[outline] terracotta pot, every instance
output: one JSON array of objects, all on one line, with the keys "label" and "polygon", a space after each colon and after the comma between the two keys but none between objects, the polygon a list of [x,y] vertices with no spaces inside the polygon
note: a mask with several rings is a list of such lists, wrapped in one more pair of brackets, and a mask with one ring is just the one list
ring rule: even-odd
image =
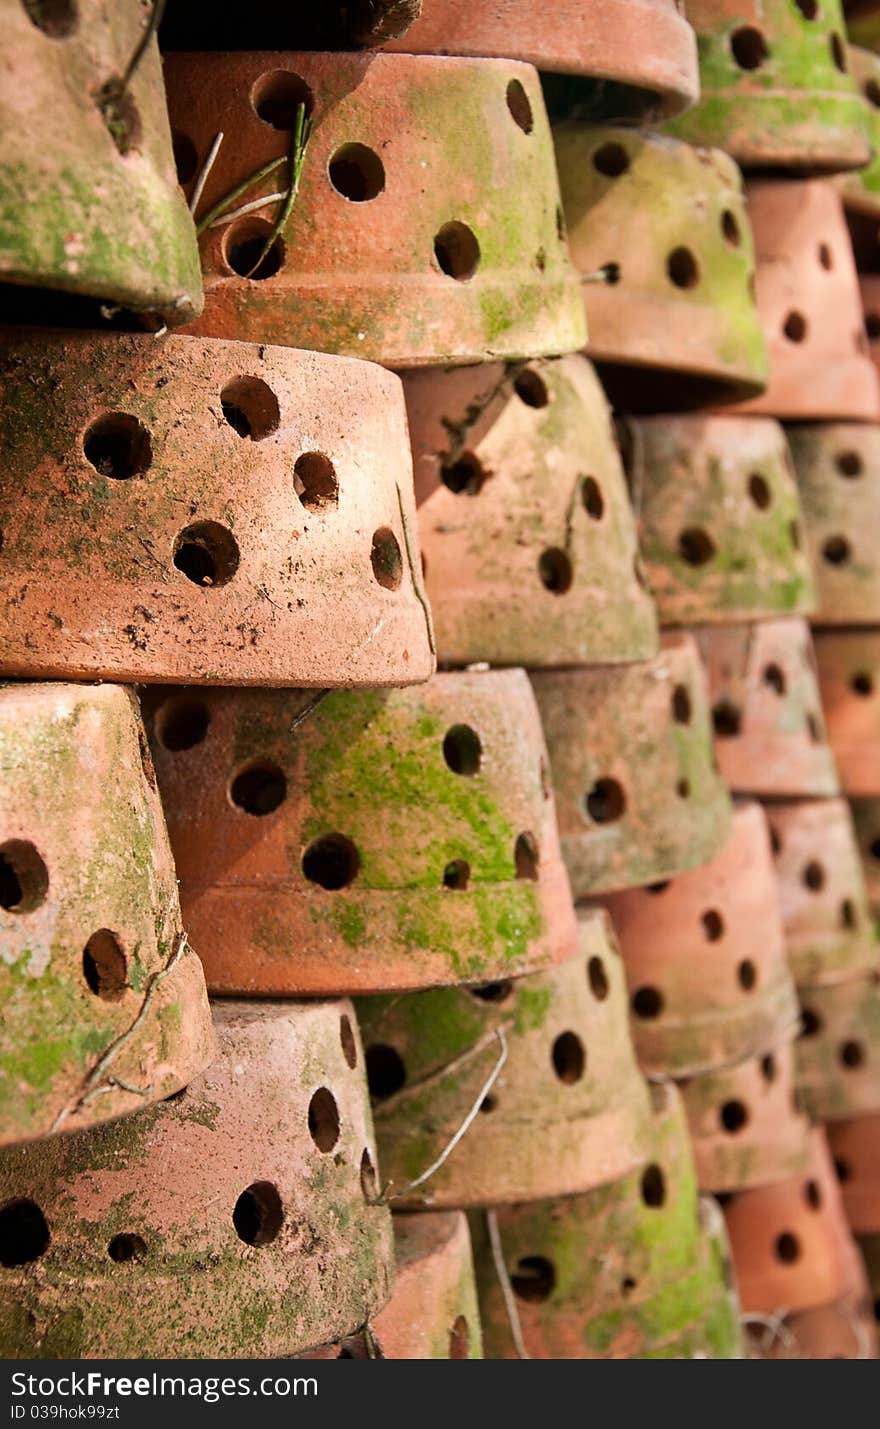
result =
[{"label": "terracotta pot", "polygon": [[576,949],[576,931],[568,879],[561,859],[543,737],[533,695],[523,671],[443,674],[413,692],[338,692],[316,704],[308,692],[201,690],[152,692],[150,727],[180,884],[186,925],[205,962],[209,985],[215,992],[267,996],[379,991],[511,977],[562,961]]},{"label": "terracotta pot", "polygon": [[[146,18],[140,7],[109,8],[99,0],[62,0],[50,5],[24,5],[15,0],[2,0],[0,12],[5,44],[5,81],[0,107],[0,197],[5,217],[0,234],[0,280],[157,312],[169,326],[193,319],[202,308],[202,289],[193,223],[177,188],[157,43],[152,38],[123,92],[120,81],[141,41]],[[34,307],[47,304],[46,297],[34,295]]]},{"label": "terracotta pot", "polygon": [[665,416],[628,423],[629,472],[639,524],[639,543],[662,625],[721,622],[811,611],[815,605],[812,572],[806,555],[792,535],[800,531],[801,507],[784,433],[776,421],[717,416]]},{"label": "terracotta pot", "polygon": [[748,213],[755,239],[757,305],[770,353],[770,375],[766,393],[737,409],[791,420],[872,421],[880,420],[880,383],[866,351],[861,303],[851,245],[839,191],[826,181],[798,182],[787,180],[751,180],[747,185]]},{"label": "terracotta pot", "polygon": [[864,167],[846,176],[840,183],[846,211],[861,214],[875,223],[880,217],[880,56],[855,45],[848,45],[847,50],[848,67],[862,95],[865,105],[868,135],[872,151],[871,161]]},{"label": "terracotta pot", "polygon": [[[395,1203],[407,1208],[425,1205],[441,1208],[487,1205],[575,1193],[623,1176],[644,1161],[649,1143],[650,1100],[647,1085],[638,1072],[627,1028],[626,995],[622,965],[605,916],[595,912],[582,920],[579,954],[551,972],[470,989],[443,988],[405,996],[360,999],[358,1003],[383,1174],[389,1179]],[[482,1098],[477,1119],[439,1169],[421,1186],[407,1189],[439,1157],[467,1117],[501,1057],[499,1027],[506,1038],[507,1059],[497,1080]]]},{"label": "terracotta pot", "polygon": [[880,1111],[880,974],[875,974],[830,986],[813,986],[800,989],[802,1009],[802,1032],[796,1044],[797,1083],[809,1113],[816,1120],[831,1121]]},{"label": "terracotta pot", "polygon": [[725,1203],[724,1210],[743,1310],[768,1314],[804,1311],[828,1304],[861,1288],[863,1275],[857,1251],[847,1225],[839,1189],[823,1132],[815,1128],[811,1134],[811,1155],[807,1173],[736,1193]]},{"label": "terracotta pot", "polygon": [[880,1320],[880,1235],[862,1235],[857,1238],[857,1242],[868,1277],[870,1292],[873,1296],[873,1308],[875,1324]]},{"label": "terracotta pot", "polygon": [[880,1115],[876,1114],[830,1123],[827,1129],[829,1145],[841,1187],[844,1205],[850,1226],[856,1232],[874,1234],[880,1232]]},{"label": "terracotta pot", "polygon": [[404,383],[412,440],[421,546],[440,662],[464,664],[480,661],[533,666],[620,662],[649,658],[657,651],[656,615],[638,561],[634,520],[606,400],[591,365],[579,354],[513,369],[496,364],[406,373]]},{"label": "terracotta pot", "polygon": [[819,600],[815,620],[820,625],[868,625],[880,622],[880,564],[875,537],[880,531],[880,487],[876,479],[880,466],[880,427],[871,424],[803,424],[787,429],[804,507],[804,523],[810,559],[817,574]]},{"label": "terracotta pot", "polygon": [[872,631],[819,631],[815,637],[816,659],[829,740],[839,769],[842,787],[850,795],[871,797],[880,795],[880,632]]},{"label": "terracotta pot", "polygon": [[[501,1248],[527,1353],[537,1359],[737,1358],[741,1353],[737,1303],[731,1280],[724,1225],[713,1202],[697,1200],[693,1166],[681,1105],[671,1088],[654,1087],[657,1109],[649,1163],[610,1185],[579,1196],[500,1208],[496,1213]],[[471,1218],[486,1357],[516,1358],[512,1333],[488,1236],[485,1213],[476,1211]]]},{"label": "terracotta pot", "polygon": [[378,1178],[359,1038],[350,1003],[218,1005],[214,1013],[221,1054],[210,1070],[174,1099],[107,1127],[29,1147],[6,1150],[0,1160],[0,1271],[5,1309],[0,1315],[1,1354],[17,1358],[264,1358],[291,1354],[353,1331],[388,1299],[393,1260],[391,1224],[388,1208],[373,1203]]},{"label": "terracotta pot", "polygon": [[1,590],[5,614],[0,673],[29,676],[332,686],[403,684],[427,679],[435,658],[418,556],[409,453],[399,381],[373,366],[276,348],[185,339],[35,332],[6,335],[0,365],[0,461],[0,529],[5,533]]},{"label": "terracotta pot", "polygon": [[878,965],[878,952],[850,809],[845,800],[829,799],[769,805],[766,811],[770,822],[789,965],[798,984],[835,983],[872,970]]},{"label": "terracotta pot", "polygon": [[754,1320],[748,1332],[753,1357],[772,1360],[851,1359],[876,1359],[878,1355],[877,1332],[870,1294],[866,1285],[865,1290],[851,1293],[829,1304],[784,1317],[781,1322],[761,1317]]},{"label": "terracotta pot", "polygon": [[[567,352],[583,346],[585,332],[577,279],[569,261],[549,128],[537,72],[516,61],[393,55],[217,52],[166,56],[165,67],[172,126],[203,167],[218,131],[236,137],[222,144],[195,213],[199,224],[235,189],[248,185],[228,211],[288,188],[286,175],[298,105],[309,110],[311,130],[297,197],[278,237],[271,239],[282,201],[202,231],[200,242],[206,309],[195,330],[204,335],[292,345],[372,359],[394,367]],[[256,182],[247,181],[277,159],[282,166]]]},{"label": "terracotta pot", "polygon": [[809,1126],[795,1089],[793,1048],[790,1040],[781,1041],[761,1055],[689,1079],[681,1084],[701,1190],[731,1191],[772,1182],[803,1171],[809,1159]]},{"label": "terracotta pot", "polygon": [[94,1125],[175,1093],[212,1060],[214,1043],[202,969],[183,932],[173,865],[145,734],[132,695],[118,686],[12,685],[0,690],[0,1143],[23,1141]]},{"label": "terracotta pot", "polygon": [[[766,349],[750,289],[754,271],[754,253],[738,169],[719,151],[708,153],[641,131],[568,121],[553,126],[563,205],[575,265],[581,274],[589,329],[589,355],[606,365],[602,375],[614,405],[630,411],[659,411],[707,405],[709,400],[735,400],[762,391],[767,376]],[[643,221],[646,210],[653,218],[647,231]]]},{"label": "terracotta pot", "polygon": [[874,911],[880,904],[880,799],[855,799],[850,801],[850,807],[854,821],[861,854],[863,872],[865,877],[867,896]]},{"label": "terracotta pot", "polygon": [[659,881],[708,861],[724,846],[730,831],[730,800],[713,763],[704,677],[693,641],[688,636],[667,636],[658,659],[626,667],[535,672],[531,675],[549,751],[563,853],[576,899]]},{"label": "terracotta pot", "polygon": [[[867,351],[876,371],[880,372],[880,274],[875,273],[859,272],[860,294],[863,307],[864,332],[867,343]],[[880,228],[876,222],[872,220],[872,248],[880,251]]]},{"label": "terracotta pot", "polygon": [[691,142],[722,147],[746,168],[818,171],[852,170],[866,163],[870,156],[865,107],[848,65],[845,28],[840,0],[791,4],[788,0],[688,0],[687,14],[699,37],[701,96],[697,104],[670,127],[671,132]]},{"label": "terracotta pot", "polygon": [[[798,1025],[798,1003],[787,964],[765,817],[759,805],[750,802],[735,812],[731,837],[718,855],[705,865],[665,882],[612,895],[603,900],[620,940],[630,998],[632,1032],[639,1063],[646,1072],[674,1076],[692,1074],[767,1050]],[[761,928],[761,941],[755,942],[754,929]]]},{"label": "terracotta pot", "polygon": [[834,757],[826,738],[810,630],[803,621],[791,619],[730,626],[701,627],[693,631],[706,671],[715,735],[715,748],[722,775],[732,791],[770,798],[835,795],[839,787]]}]

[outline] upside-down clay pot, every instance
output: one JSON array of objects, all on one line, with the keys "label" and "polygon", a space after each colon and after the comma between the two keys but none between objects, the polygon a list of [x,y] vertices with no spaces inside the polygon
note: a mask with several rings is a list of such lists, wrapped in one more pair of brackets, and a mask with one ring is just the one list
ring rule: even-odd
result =
[{"label": "upside-down clay pot", "polygon": [[874,797],[880,794],[880,632],[874,630],[816,631],[815,647],[821,693],[829,739],[840,774],[841,785],[847,794],[862,797]]},{"label": "upside-down clay pot", "polygon": [[803,0],[688,0],[687,16],[697,33],[700,68],[700,99],[686,114],[669,126],[670,131],[693,143],[714,145],[727,151],[745,168],[795,170],[811,172],[855,169],[868,161],[870,153],[865,106],[847,63],[846,34],[840,0]]},{"label": "upside-down clay pot", "polygon": [[[686,1125],[674,1088],[652,1087],[655,1109],[650,1161],[619,1181],[582,1195],[503,1207],[495,1212],[503,1262],[528,1355],[535,1359],[737,1358],[742,1354],[736,1295],[733,1289],[723,1222],[713,1201],[698,1201]],[[485,1353],[490,1358],[516,1358],[516,1350],[483,1211],[471,1216]]]},{"label": "upside-down clay pot", "polygon": [[[708,1069],[767,1050],[797,1026],[798,1008],[794,986],[787,966],[765,815],[758,804],[750,803],[735,810],[730,840],[712,861],[671,880],[610,895],[603,900],[619,938],[630,996],[633,1037],[639,1062],[645,1072],[677,1077]],[[755,940],[755,928],[761,928],[761,940]]]},{"label": "upside-down clay pot", "polygon": [[652,657],[657,651],[656,615],[638,561],[634,520],[605,396],[590,364],[580,355],[513,368],[495,364],[407,373],[404,382],[413,452],[420,539],[439,662],[458,664],[480,662],[534,666],[624,662]]},{"label": "upside-down clay pot", "polygon": [[841,182],[841,190],[847,213],[859,214],[876,223],[880,216],[880,55],[854,45],[849,45],[847,49],[848,65],[865,103],[868,134],[872,150],[872,160],[857,171],[847,174]]},{"label": "upside-down clay pot", "polygon": [[[406,366],[559,353],[583,347],[585,332],[578,283],[569,258],[549,129],[537,71],[517,61],[399,55],[217,52],[166,56],[165,69],[172,126],[189,163],[181,172],[190,196],[219,131],[225,134],[196,210],[205,287],[205,311],[194,330],[204,335],[292,345]],[[284,199],[221,223],[205,222],[222,200],[239,189],[226,214],[271,194],[287,194],[300,105],[307,110],[311,129],[295,200],[288,216]]]},{"label": "upside-down clay pot", "polygon": [[750,1357],[775,1360],[844,1359],[876,1359],[878,1355],[877,1332],[870,1293],[866,1281],[864,1286],[831,1303],[776,1319],[756,1316],[749,1327]]},{"label": "upside-down clay pot", "polygon": [[574,75],[594,81],[584,92],[591,100],[651,116],[676,113],[694,101],[699,93],[694,34],[674,0],[595,0],[586,8],[574,0],[556,0],[537,9],[526,0],[422,0],[421,13],[404,34],[384,47],[402,52],[511,57],[528,61],[543,71]]},{"label": "upside-down clay pot", "polygon": [[803,1170],[808,1160],[810,1127],[795,1088],[794,1059],[791,1039],[797,1026],[787,1028],[788,1040],[780,1040],[771,1050],[729,1066],[688,1078],[680,1086],[687,1115],[700,1188],[705,1191],[726,1192],[775,1181]]},{"label": "upside-down clay pot", "polygon": [[523,671],[444,673],[412,692],[337,692],[317,702],[308,692],[200,690],[152,692],[150,726],[188,930],[205,963],[210,988],[217,992],[267,996],[383,991],[516,976],[566,959],[577,945],[569,885],[560,852],[545,748],[535,701]]},{"label": "upside-down clay pot", "polygon": [[2,1355],[17,1358],[264,1358],[289,1355],[354,1331],[389,1298],[393,1258],[389,1209],[376,1202],[378,1177],[360,1043],[350,1003],[219,1004],[214,1007],[220,1054],[213,1066],[178,1097],[106,1127],[3,1152],[0,1158],[0,1267],[4,1306],[0,1316]]},{"label": "upside-down clay pot", "polygon": [[800,541],[801,506],[782,427],[771,419],[689,415],[638,419],[625,426],[633,504],[638,515],[640,549],[662,626],[725,622],[812,611],[815,603],[812,570]]},{"label": "upside-down clay pot", "polygon": [[880,381],[866,350],[860,294],[850,239],[839,192],[831,182],[752,179],[747,184],[748,215],[754,233],[757,306],[770,354],[770,373],[766,393],[736,409],[796,421],[877,421],[880,417]]},{"label": "upside-down clay pot", "polygon": [[880,974],[874,974],[829,986],[800,987],[802,1014],[802,1032],[796,1044],[797,1085],[809,1114],[816,1120],[831,1121],[880,1111]]},{"label": "upside-down clay pot", "polygon": [[735,1193],[723,1207],[743,1310],[768,1314],[806,1310],[832,1302],[849,1293],[857,1293],[863,1288],[863,1272],[856,1247],[847,1225],[841,1197],[823,1130],[812,1130],[810,1160],[806,1173]]},{"label": "upside-down clay pot", "polygon": [[818,599],[814,620],[821,626],[880,624],[880,556],[877,549],[880,532],[880,427],[866,424],[822,424],[810,423],[787,428],[801,494],[807,549],[817,577]]},{"label": "upside-down clay pot", "polygon": [[726,789],[714,767],[704,677],[693,641],[688,636],[667,636],[658,659],[630,666],[536,672],[531,675],[549,751],[563,853],[576,899],[662,880],[708,861],[724,846],[730,830],[730,806]]},{"label": "upside-down clay pot", "polygon": [[860,850],[868,900],[875,911],[880,903],[880,799],[851,799],[850,805]]},{"label": "upside-down clay pot", "polygon": [[826,796],[838,794],[839,785],[832,750],[826,739],[810,629],[803,620],[789,619],[728,626],[702,626],[693,631],[706,672],[715,734],[715,750],[723,778],[733,792],[768,797]]},{"label": "upside-down clay pot", "polygon": [[428,608],[422,587],[403,400],[398,379],[370,365],[284,349],[182,338],[10,331],[0,359],[0,529],[4,534],[0,593],[4,630],[0,672],[19,676],[306,686],[406,684],[428,678],[434,662]]},{"label": "upside-down clay pot", "polygon": [[850,1226],[855,1232],[877,1234],[880,1230],[880,1115],[874,1114],[830,1123],[827,1129],[828,1139],[842,1193],[844,1206]]},{"label": "upside-down clay pot", "polygon": [[[647,1085],[637,1069],[627,1028],[626,991],[621,961],[605,916],[595,912],[581,920],[579,953],[551,972],[469,988],[440,988],[406,996],[365,998],[357,1000],[382,1170],[396,1206],[475,1207],[573,1193],[625,1176],[645,1159],[650,1141],[650,1101]],[[411,1186],[440,1156],[478,1101],[477,1117],[444,1162],[422,1185]],[[506,1049],[507,1057],[494,1084],[480,1096]]]},{"label": "upside-down clay pot", "polygon": [[169,326],[191,320],[201,310],[202,288],[193,223],[177,186],[157,43],[152,37],[124,89],[121,81],[143,37],[148,16],[140,6],[107,7],[99,0],[62,0],[53,4],[22,4],[17,0],[4,0],[0,9],[5,46],[4,83],[0,109],[0,280],[160,313]]},{"label": "upside-down clay pot", "polygon": [[788,960],[795,980],[800,985],[840,982],[870,971],[878,966],[878,952],[850,807],[841,798],[769,804],[766,810],[771,830]]},{"label": "upside-down clay pot", "polygon": [[767,379],[767,353],[750,286],[754,275],[754,253],[739,172],[731,159],[718,151],[700,151],[670,139],[640,131],[568,121],[553,126],[564,213],[575,265],[581,275],[589,330],[588,354],[602,365],[603,380],[615,406],[632,411],[660,411],[706,405],[708,401],[735,400],[761,392]]},{"label": "upside-down clay pot", "polygon": [[173,864],[148,748],[137,708],[129,692],[117,686],[13,685],[0,687],[0,1134],[0,1144],[89,1127],[175,1093],[212,1060],[214,1045],[202,967],[183,933]]}]

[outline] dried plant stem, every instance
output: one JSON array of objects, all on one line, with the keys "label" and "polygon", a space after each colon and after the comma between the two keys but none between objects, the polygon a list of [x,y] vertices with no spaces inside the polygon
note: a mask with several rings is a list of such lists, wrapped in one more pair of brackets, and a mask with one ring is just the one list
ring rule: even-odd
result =
[{"label": "dried plant stem", "polygon": [[[224,137],[223,131],[219,131],[215,137],[208,155],[195,184],[189,204],[190,213],[194,215],[202,196],[204,188],[216,158]],[[197,233],[202,230],[198,227]]]},{"label": "dried plant stem", "polygon": [[298,193],[301,176],[310,136],[310,124],[307,118],[305,104],[298,104],[291,145],[290,160],[290,182],[285,201],[282,206],[254,264],[246,276],[250,277],[257,272],[289,219]]},{"label": "dried plant stem", "polygon": [[503,1250],[495,1210],[487,1209],[485,1213],[487,1229],[495,1268],[504,1301],[515,1349],[519,1358],[527,1361],[530,1356],[525,1346],[520,1319],[503,1254]]},{"label": "dried plant stem", "polygon": [[[197,235],[212,226],[219,216],[223,214],[227,208],[250,189],[282,165],[285,161],[285,156],[281,156],[272,161],[241,182],[213,206],[196,224]],[[215,142],[215,147],[212,151],[193,196],[190,207],[193,214],[204,187],[204,182],[216,155],[216,150],[222,137],[222,133]]]}]

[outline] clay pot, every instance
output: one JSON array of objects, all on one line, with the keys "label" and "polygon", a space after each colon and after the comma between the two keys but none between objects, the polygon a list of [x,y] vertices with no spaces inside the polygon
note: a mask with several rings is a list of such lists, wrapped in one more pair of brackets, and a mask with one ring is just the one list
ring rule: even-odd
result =
[{"label": "clay pot", "polygon": [[0,522],[4,543],[0,594],[5,612],[0,674],[306,686],[406,684],[428,678],[435,663],[418,555],[409,453],[399,381],[373,366],[283,349],[193,339],[9,332],[4,340],[0,376]]},{"label": "clay pot", "polygon": [[880,1235],[862,1235],[856,1240],[866,1269],[870,1290],[874,1297],[873,1306],[875,1323],[880,1321]]},{"label": "clay pot", "polygon": [[768,805],[767,812],[771,829],[788,960],[797,984],[835,983],[872,970],[878,965],[878,953],[849,805],[841,798]]},{"label": "clay pot", "polygon": [[[863,307],[864,329],[868,354],[876,370],[880,373],[880,274],[859,272],[860,293]],[[880,250],[880,225],[876,222],[872,222],[873,246]]]},{"label": "clay pot", "polygon": [[638,513],[640,549],[663,626],[723,622],[811,611],[815,604],[812,571],[799,539],[791,539],[802,523],[800,501],[783,430],[774,420],[701,416],[663,417],[629,422],[629,469],[635,509]]},{"label": "clay pot", "polygon": [[802,1031],[796,1045],[797,1084],[809,1113],[816,1120],[829,1121],[880,1112],[880,988],[877,973],[830,986],[801,987]]},{"label": "clay pot", "polygon": [[378,1179],[360,1043],[350,1003],[299,1005],[225,1003],[214,1006],[220,1054],[211,1069],[176,1098],[108,1126],[0,1155],[0,1280],[6,1309],[0,1315],[2,1355],[17,1358],[263,1358],[288,1355],[353,1331],[389,1297],[393,1250],[389,1211],[375,1202]]},{"label": "clay pot", "polygon": [[[752,803],[736,809],[730,840],[711,862],[668,881],[611,895],[603,900],[619,937],[630,997],[633,1037],[639,1064],[649,1073],[673,1076],[689,1075],[767,1050],[798,1025],[798,1003],[787,964],[765,816],[759,805]],[[755,928],[761,928],[761,941],[755,941]]]},{"label": "clay pot", "polygon": [[875,1114],[830,1123],[827,1129],[829,1145],[842,1191],[844,1205],[850,1226],[856,1232],[880,1233],[880,1115]]},{"label": "clay pot", "polygon": [[815,619],[821,625],[868,625],[880,622],[880,559],[877,549],[880,526],[880,427],[861,423],[800,425],[787,429],[804,509],[804,523],[810,559],[817,575],[819,601]]},{"label": "clay pot", "polygon": [[858,1254],[847,1225],[839,1189],[823,1131],[812,1130],[810,1162],[805,1175],[792,1176],[771,1184],[740,1191],[725,1202],[724,1210],[743,1310],[767,1314],[803,1311],[828,1304],[862,1288],[863,1276]]},{"label": "clay pot", "polygon": [[816,660],[829,739],[839,771],[842,788],[850,795],[872,797],[880,794],[880,633],[874,630],[866,631],[818,631],[815,637]]},{"label": "clay pot", "polygon": [[730,809],[726,791],[713,764],[703,672],[692,640],[685,636],[669,636],[658,659],[631,666],[537,672],[531,676],[547,740],[563,851],[576,899],[658,881],[708,861],[724,846],[730,830]]},{"label": "clay pot", "polygon": [[693,631],[706,670],[715,734],[715,748],[722,775],[733,792],[769,797],[834,796],[839,786],[832,752],[826,738],[810,631],[804,621],[791,619],[730,626],[703,626]]},{"label": "clay pot", "polygon": [[[581,920],[579,954],[553,971],[472,988],[443,988],[405,996],[359,999],[358,1004],[383,1175],[388,1178],[395,1206],[448,1208],[496,1204],[578,1192],[623,1176],[643,1162],[649,1142],[650,1101],[647,1086],[637,1069],[627,1027],[626,995],[622,964],[604,915],[595,912]],[[500,1028],[506,1040],[507,1059],[495,1083],[483,1094],[477,1119],[438,1170],[420,1186],[408,1188],[436,1161],[462,1125],[501,1057]]]},{"label": "clay pot", "polygon": [[212,1061],[214,1043],[202,969],[183,932],[172,860],[144,731],[131,693],[116,686],[19,685],[0,687],[0,1143],[23,1141],[94,1125],[173,1094]]},{"label": "clay pot", "polygon": [[868,135],[872,151],[871,161],[864,167],[846,176],[840,183],[846,211],[861,214],[875,223],[880,217],[880,56],[855,45],[848,45],[847,50],[848,66],[865,102]]},{"label": "clay pot", "polygon": [[[496,1212],[501,1249],[528,1355],[538,1359],[735,1358],[741,1354],[737,1301],[731,1280],[724,1224],[713,1202],[697,1200],[693,1166],[681,1105],[672,1088],[654,1087],[656,1109],[649,1162],[612,1184],[575,1197],[503,1207]],[[491,1358],[517,1357],[483,1211],[471,1216],[485,1352]]]},{"label": "clay pot", "polygon": [[794,1058],[791,1040],[782,1040],[768,1051],[728,1067],[698,1075],[680,1084],[687,1115],[700,1188],[706,1191],[726,1192],[776,1181],[805,1170],[809,1154],[809,1125],[795,1089]]},{"label": "clay pot", "polygon": [[570,891],[560,852],[543,738],[534,698],[523,671],[443,674],[413,692],[338,692],[315,704],[308,692],[204,690],[154,692],[149,722],[188,929],[205,962],[209,985],[215,992],[267,996],[382,991],[516,976],[568,958],[577,946]]},{"label": "clay pot", "polygon": [[619,115],[622,104],[629,113],[651,116],[677,113],[695,100],[699,91],[694,35],[674,0],[594,0],[587,9],[574,0],[559,0],[537,9],[526,0],[481,0],[475,4],[460,0],[423,0],[420,15],[401,37],[389,42],[384,48],[403,52],[510,57],[529,61],[541,70],[581,76],[593,81],[586,93],[593,99],[607,87],[607,102]]},{"label": "clay pot", "polygon": [[[206,299],[204,314],[193,330],[207,336],[294,345],[405,366],[558,353],[581,348],[586,337],[577,281],[569,260],[550,136],[538,75],[533,67],[512,61],[400,55],[217,52],[166,56],[165,67],[172,126],[201,171],[218,131],[226,134],[196,210]],[[308,112],[311,130],[293,210],[273,239],[273,224],[283,212],[283,200],[214,227],[202,223],[228,194],[246,184],[227,212],[270,194],[287,192],[288,157],[295,146],[296,115],[301,104]],[[254,183],[251,179],[277,159],[280,166]]]},{"label": "clay pot", "polygon": [[743,405],[738,410],[792,420],[821,421],[877,421],[880,417],[880,383],[866,351],[861,303],[851,245],[839,192],[829,181],[749,180],[746,190],[755,246],[757,305],[770,353],[770,377],[765,394]]},{"label": "clay pot", "polygon": [[[6,80],[0,105],[0,199],[5,214],[0,241],[0,280],[159,313],[168,326],[191,320],[202,308],[202,288],[193,223],[175,183],[174,165],[157,44],[151,38],[124,92],[120,81],[141,41],[146,20],[140,7],[109,8],[100,0],[63,0],[47,5],[1,0]],[[35,307],[55,301],[35,296]]]},{"label": "clay pot", "polygon": [[866,1285],[864,1291],[852,1292],[829,1304],[784,1317],[780,1322],[762,1317],[755,1318],[749,1329],[749,1340],[753,1358],[776,1360],[840,1359],[876,1359],[878,1355],[877,1332],[870,1294]]},{"label": "clay pot", "polygon": [[847,63],[846,34],[840,0],[791,4],[788,0],[688,0],[687,14],[699,37],[701,95],[696,105],[668,128],[690,142],[722,147],[746,168],[796,170],[811,172],[855,169],[868,161],[870,154],[865,106]]},{"label": "clay pot", "polygon": [[575,355],[513,369],[496,364],[406,373],[404,383],[412,441],[421,544],[439,659],[442,663],[524,664],[531,666],[621,662],[650,658],[657,650],[656,615],[638,563],[634,520],[606,400],[590,363]]},{"label": "clay pot", "polygon": [[[589,329],[589,356],[609,367],[601,373],[614,405],[628,411],[661,411],[707,405],[710,400],[735,400],[762,391],[767,375],[766,349],[750,289],[754,271],[754,253],[739,173],[732,161],[719,151],[706,152],[642,131],[568,121],[553,126],[563,205],[574,262],[581,275]],[[649,227],[643,222],[646,211],[653,217]]]},{"label": "clay pot", "polygon": [[880,799],[855,799],[850,801],[850,805],[861,855],[863,872],[865,877],[867,896],[873,909],[880,905]]}]

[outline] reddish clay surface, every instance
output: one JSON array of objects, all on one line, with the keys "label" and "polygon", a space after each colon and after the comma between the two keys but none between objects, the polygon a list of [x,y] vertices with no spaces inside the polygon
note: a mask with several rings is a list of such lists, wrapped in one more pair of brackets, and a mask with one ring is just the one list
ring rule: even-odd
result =
[{"label": "reddish clay surface", "polygon": [[880,1113],[832,1123],[828,1126],[829,1145],[842,1190],[843,1200],[850,1225],[855,1232],[877,1234],[880,1230]]},{"label": "reddish clay surface", "polygon": [[880,527],[880,427],[861,423],[807,424],[787,428],[803,503],[806,544],[817,578],[819,600],[814,619],[821,626],[880,624],[880,554],[878,550]]},{"label": "reddish clay surface", "polygon": [[860,1292],[853,1292],[832,1303],[785,1317],[781,1325],[767,1325],[764,1321],[755,1323],[750,1335],[753,1356],[757,1358],[779,1360],[832,1359],[876,1359],[878,1355],[877,1334],[872,1298],[866,1281]]},{"label": "reddish clay surface", "polygon": [[874,797],[880,794],[880,633],[873,630],[817,631],[815,638],[816,658],[828,736],[840,773],[841,784],[847,794],[862,797]]},{"label": "reddish clay surface", "polygon": [[859,845],[869,901],[875,910],[880,904],[880,799],[851,799],[850,804]]},{"label": "reddish clay surface", "polygon": [[803,1031],[796,1045],[797,1083],[808,1111],[814,1119],[827,1121],[880,1112],[880,973],[831,985],[800,988],[802,1009]]},{"label": "reddish clay surface", "polygon": [[[864,330],[868,345],[867,350],[876,370],[880,375],[880,273],[860,272],[858,276],[864,321]],[[880,233],[876,234],[874,246],[880,249]],[[876,233],[878,224],[872,223],[872,232]]]}]

